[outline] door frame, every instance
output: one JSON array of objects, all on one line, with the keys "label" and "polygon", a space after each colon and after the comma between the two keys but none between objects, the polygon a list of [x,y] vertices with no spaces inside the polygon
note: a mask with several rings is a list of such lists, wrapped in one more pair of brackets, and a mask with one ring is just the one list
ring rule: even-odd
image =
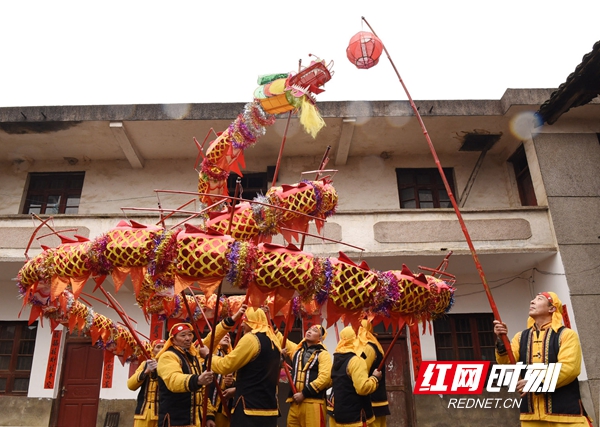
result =
[{"label": "door frame", "polygon": [[[53,402],[49,426],[52,427],[57,427],[60,413],[62,397],[61,392],[65,382],[66,368],[68,360],[68,346],[79,345],[92,347],[91,337],[81,337],[73,334],[67,336],[67,338],[64,342],[64,349],[62,354],[60,378],[58,384],[57,395]],[[99,405],[99,397],[102,381],[103,365],[102,363],[98,378],[100,385],[96,402],[96,412],[98,411]]]}]

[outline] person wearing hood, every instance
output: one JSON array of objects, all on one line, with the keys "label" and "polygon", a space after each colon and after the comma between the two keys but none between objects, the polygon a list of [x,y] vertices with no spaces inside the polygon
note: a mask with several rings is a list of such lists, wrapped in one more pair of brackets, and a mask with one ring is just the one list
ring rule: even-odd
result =
[{"label": "person wearing hood", "polygon": [[[554,392],[534,392],[522,393],[527,381],[522,379],[517,382],[517,390],[522,396],[520,411],[521,427],[539,427],[555,425],[566,427],[589,427],[588,419],[582,405],[577,377],[580,373],[582,356],[579,339],[576,332],[562,325],[562,304],[555,292],[541,292],[530,302],[527,329],[517,333],[511,341],[511,347],[515,360],[526,365],[537,363],[547,364],[554,363],[562,364]],[[494,332],[498,338],[496,346],[496,361],[504,365],[510,363],[507,351],[500,337],[509,333],[505,324],[494,320]]]},{"label": "person wearing hood", "polygon": [[151,342],[152,350],[152,358],[140,364],[134,374],[128,379],[127,384],[128,388],[133,391],[140,389],[137,398],[134,419],[134,427],[157,427],[158,423],[158,404],[157,381],[157,375],[156,371],[157,365],[156,356],[161,351],[166,341],[162,339],[158,339]]},{"label": "person wearing hood", "polygon": [[[203,344],[199,350],[194,343],[196,339],[193,326],[188,323],[177,323],[170,329],[169,336],[162,351],[158,355],[158,372],[159,409],[158,426],[163,427],[200,427],[202,422],[203,395],[206,391],[206,386],[212,383],[214,378],[212,371],[203,371],[201,350],[205,356],[210,352],[207,347],[211,341],[211,332],[202,340]],[[247,306],[243,305],[233,317],[227,317],[216,326],[215,341],[219,342],[231,329],[246,310]],[[215,409],[208,400],[206,418],[206,427],[215,427]]]},{"label": "person wearing hood", "polygon": [[340,331],[340,340],[335,350],[331,375],[333,384],[333,415],[330,419],[330,427],[340,426],[347,427],[360,427],[372,423],[375,418],[373,412],[370,396],[377,388],[382,374],[377,368],[370,375],[365,361],[361,356],[365,348],[358,338],[353,328],[349,326]]},{"label": "person wearing hood", "polygon": [[262,309],[249,307],[245,314],[242,325],[244,334],[232,352],[222,357],[212,356],[212,368],[215,373],[225,375],[236,372],[236,390],[231,411],[231,427],[277,427],[277,419],[280,415],[277,396],[280,367],[281,351],[279,342],[267,320],[265,313]]},{"label": "person wearing hood", "polygon": [[[325,401],[326,397],[326,391],[331,385],[331,378],[332,358],[322,342],[326,336],[326,330],[320,325],[313,325],[306,331],[304,339],[298,344],[287,340],[284,352],[291,355],[292,367],[291,377],[295,387],[296,393],[291,392],[286,402],[291,403],[288,414],[287,427],[319,427],[325,425],[326,413]],[[283,339],[282,335],[278,333],[278,338]]]},{"label": "person wearing hood", "polygon": [[[358,335],[361,342],[364,346],[364,351],[362,355],[366,362],[370,376],[380,364],[383,359],[385,353],[380,343],[373,333],[373,325],[366,319],[362,319]],[[386,427],[386,418],[390,413],[385,380],[385,370],[382,370],[377,389],[370,395],[375,419],[371,427]]]}]

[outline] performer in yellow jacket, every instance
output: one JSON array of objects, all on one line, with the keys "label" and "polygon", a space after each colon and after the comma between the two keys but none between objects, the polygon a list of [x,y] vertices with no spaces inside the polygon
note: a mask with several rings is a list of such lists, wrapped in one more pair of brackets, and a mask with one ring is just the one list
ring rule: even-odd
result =
[{"label": "performer in yellow jacket", "polygon": [[[523,395],[520,410],[521,427],[546,427],[555,425],[565,427],[589,427],[588,421],[581,401],[577,377],[581,368],[581,349],[579,339],[576,332],[562,325],[562,304],[555,292],[541,292],[530,302],[527,329],[516,334],[511,342],[511,349],[517,362],[522,362],[527,365],[537,363],[558,363],[562,364],[554,392],[523,393],[526,380],[522,379],[517,382],[517,391]],[[494,320],[494,331],[498,338],[496,349],[496,359],[498,363],[505,364],[510,363],[507,351],[500,337],[508,333],[506,324]]]},{"label": "performer in yellow jacket", "polygon": [[165,344],[165,340],[157,339],[152,342],[152,354],[153,358],[141,363],[134,374],[128,380],[127,385],[130,390],[135,391],[141,387],[137,397],[137,401],[134,418],[134,427],[157,427],[158,417],[157,372],[156,371],[157,365],[156,356],[161,351]]},{"label": "performer in yellow jacket", "polygon": [[[200,427],[202,422],[203,395],[206,391],[206,385],[211,384],[214,378],[212,371],[203,371],[202,366],[203,361],[198,350],[194,344],[196,338],[191,323],[178,323],[171,328],[168,339],[158,357],[159,416],[158,423],[159,427]],[[215,342],[219,342],[246,310],[247,306],[243,305],[233,317],[228,317],[218,324],[215,333]],[[215,408],[207,401],[206,425],[201,427],[215,427]],[[208,355],[212,332],[203,339],[204,346],[200,348]]]},{"label": "performer in yellow jacket", "polygon": [[[192,325],[185,323],[178,323],[171,328],[169,338],[163,350],[159,355],[158,367],[159,401],[159,416],[158,425],[172,427],[200,427],[202,418],[202,395],[206,385],[213,382],[213,373],[209,371],[202,371],[202,360],[197,350],[193,344],[195,337]],[[214,427],[214,409],[212,405],[208,405],[206,417],[207,421],[206,427]]]},{"label": "performer in yellow jacket", "polygon": [[330,419],[330,427],[360,427],[365,424],[370,425],[375,419],[372,408],[370,396],[377,388],[382,373],[376,369],[369,375],[365,360],[359,356],[363,353],[364,348],[352,327],[348,326],[340,332],[340,340],[335,351],[332,370],[333,394],[333,415]]},{"label": "performer in yellow jacket", "polygon": [[[359,338],[364,347],[363,357],[365,359],[370,375],[378,367],[383,359],[385,353],[380,343],[373,333],[373,325],[366,319],[362,319],[358,334]],[[389,404],[387,399],[387,395],[385,377],[385,370],[381,371],[382,375],[378,383],[378,387],[370,396],[374,414],[376,420],[372,423],[372,427],[386,427],[386,418],[390,413]]]},{"label": "performer in yellow jacket", "polygon": [[250,307],[247,311],[242,324],[244,334],[232,352],[223,357],[213,356],[212,368],[215,373],[226,375],[236,371],[236,391],[232,410],[231,427],[276,427],[280,413],[277,399],[281,351],[279,341],[268,322],[263,310]]},{"label": "performer in yellow jacket", "polygon": [[[290,395],[286,401],[291,404],[288,412],[287,427],[324,427],[326,418],[325,395],[326,391],[331,385],[331,375],[332,361],[331,356],[323,344],[327,331],[320,325],[313,325],[306,331],[304,339],[297,344],[287,340],[284,352],[291,355],[292,365],[291,375],[296,391],[293,395],[291,390]],[[278,332],[277,337],[283,340],[283,336]]]}]

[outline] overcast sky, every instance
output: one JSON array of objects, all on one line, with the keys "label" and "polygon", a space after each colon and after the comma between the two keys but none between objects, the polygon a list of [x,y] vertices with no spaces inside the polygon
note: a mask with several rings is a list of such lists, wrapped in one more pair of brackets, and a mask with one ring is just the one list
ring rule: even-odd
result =
[{"label": "overcast sky", "polygon": [[471,99],[500,99],[507,88],[555,88],[562,84],[599,39],[600,0],[592,0],[414,1],[373,0],[231,1],[224,0],[168,1],[21,1],[0,1],[2,56],[0,68],[0,107],[13,106],[236,102],[246,102],[252,99],[258,75],[297,70],[299,59],[307,66],[310,52],[334,64],[334,76],[318,99],[324,101],[363,100],[406,100],[405,95],[385,54],[377,66],[369,70],[357,70],[346,58],[345,50],[351,37],[359,31],[369,29],[360,21],[363,15],[386,46],[414,100]]}]

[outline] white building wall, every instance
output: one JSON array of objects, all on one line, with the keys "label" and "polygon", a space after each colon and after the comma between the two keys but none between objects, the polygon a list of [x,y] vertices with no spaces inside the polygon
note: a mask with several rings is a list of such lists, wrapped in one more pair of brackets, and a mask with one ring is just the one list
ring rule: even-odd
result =
[{"label": "white building wall", "polygon": [[[16,208],[22,205],[28,172],[54,172],[85,171],[85,178],[79,211],[79,215],[121,212],[122,207],[138,207],[157,208],[158,202],[154,189],[197,192],[198,174],[193,168],[194,159],[184,160],[146,160],[144,169],[133,169],[125,160],[81,162],[73,166],[65,166],[64,162],[35,162],[25,171],[18,171],[8,164],[0,169],[0,179],[3,183],[0,195],[0,216],[20,213]],[[397,155],[385,160],[378,156],[350,157],[345,165],[334,165],[333,161],[326,167],[338,170],[333,178],[335,187],[339,195],[339,211],[379,211],[396,210],[400,207],[395,168],[436,168],[430,155]],[[508,190],[514,187],[504,159],[488,153],[465,205],[466,209],[516,207],[513,194]],[[479,154],[478,152],[457,152],[457,154],[439,159],[443,167],[454,168],[456,184],[455,194],[457,198],[462,194]],[[313,157],[283,158],[278,183],[295,183],[304,178],[312,179],[314,175],[303,176],[302,172],[316,169],[320,160]],[[161,205],[174,207],[194,197],[189,195],[177,195],[160,193]],[[264,172],[272,161],[267,162],[263,160],[262,164],[249,165],[248,172]]]},{"label": "white building wall", "polygon": [[[399,198],[395,168],[437,168],[431,156],[395,155],[386,161],[377,155],[360,157],[350,157],[345,165],[335,165],[331,162],[325,168],[338,170],[332,178],[339,197],[338,212],[354,211],[386,211],[399,209]],[[521,206],[519,201],[516,205],[513,195],[507,190],[513,186],[505,160],[488,153],[465,205],[467,209],[507,208]],[[455,193],[457,198],[462,194],[480,153],[470,153],[460,152],[453,156],[447,156],[439,160],[444,168],[454,168],[456,184]],[[285,158],[279,176],[278,183],[294,183],[304,178],[302,172],[316,169],[320,160],[313,157]],[[306,175],[310,180],[315,175]]]}]

